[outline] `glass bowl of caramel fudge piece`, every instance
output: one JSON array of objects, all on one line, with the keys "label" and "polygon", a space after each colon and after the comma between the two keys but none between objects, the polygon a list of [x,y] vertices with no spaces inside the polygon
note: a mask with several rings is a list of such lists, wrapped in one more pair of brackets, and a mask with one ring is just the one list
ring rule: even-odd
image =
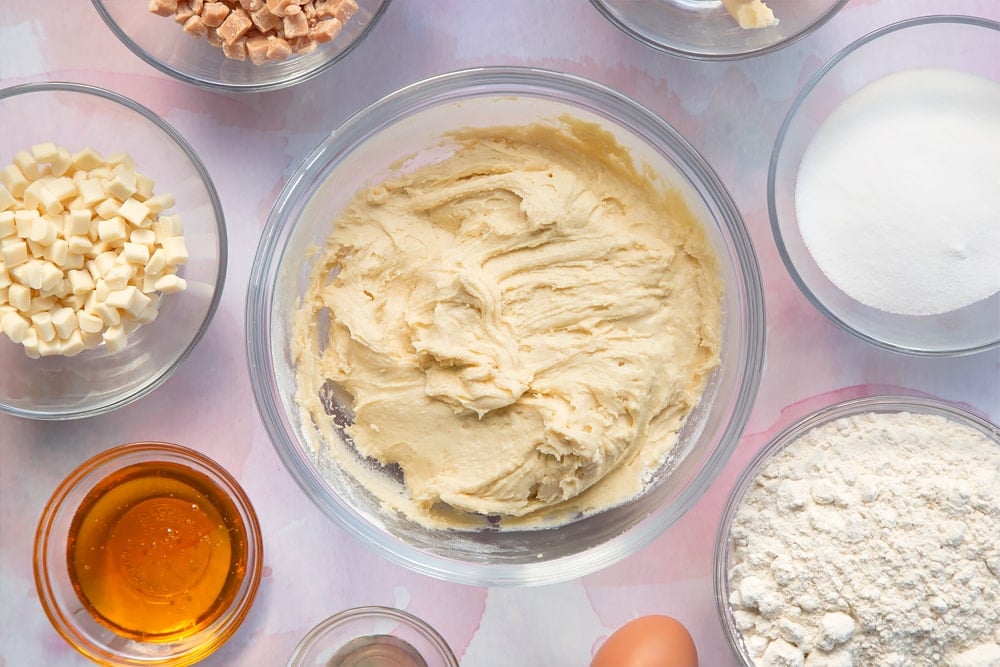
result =
[{"label": "glass bowl of caramel fudge piece", "polygon": [[53,82],[21,85],[0,90],[0,114],[11,131],[0,134],[0,380],[0,411],[35,419],[67,419],[97,415],[124,406],[156,389],[180,367],[203,335],[217,307],[226,273],[226,230],[221,204],[208,172],[187,142],[154,112],[114,92],[79,84]]},{"label": "glass bowl of caramel fudge piece", "polygon": [[94,5],[108,26],[130,50],[152,66],[182,81],[207,88],[241,92],[250,92],[284,88],[316,76],[346,56],[374,26],[388,5],[388,0],[149,0],[93,0]]},{"label": "glass bowl of caramel fudge piece", "polygon": [[658,0],[654,2],[637,2],[633,0],[591,0],[593,6],[620,29],[638,41],[659,50],[686,58],[706,60],[730,60],[751,57],[773,52],[806,36],[827,21],[846,4],[848,0]]},{"label": "glass bowl of caramel fudge piece", "polygon": [[394,93],[349,120],[303,162],[277,200],[259,246],[248,293],[247,342],[252,382],[265,425],[283,462],[311,498],[338,524],[388,558],[431,576],[473,584],[528,585],[575,578],[628,556],[678,520],[714,479],[735,446],[756,392],[763,355],[763,302],[756,260],[738,210],[709,165],[662,118],[608,87],[570,75],[531,68],[477,68],[430,78]]}]

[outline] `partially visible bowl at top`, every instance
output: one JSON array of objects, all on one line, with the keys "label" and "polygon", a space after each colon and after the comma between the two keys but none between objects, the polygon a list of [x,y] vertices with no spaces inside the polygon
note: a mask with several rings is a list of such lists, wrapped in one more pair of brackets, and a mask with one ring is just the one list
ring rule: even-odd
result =
[{"label": "partially visible bowl at top", "polygon": [[[434,577],[471,584],[525,585],[554,582],[582,576],[631,555],[679,519],[713,481],[737,443],[757,390],[763,357],[764,330],[762,290],[755,255],[736,206],[711,167],[663,119],[628,98],[597,83],[569,75],[533,69],[496,67],[455,72],[419,82],[392,94],[351,118],[301,164],[276,201],[253,262],[247,306],[246,334],[252,386],[267,430],[287,469],[318,506],[347,531],[393,561]],[[447,135],[467,127],[557,126],[566,115],[598,126],[629,152],[630,159],[679,193],[702,226],[716,257],[723,288],[720,363],[710,375],[700,401],[688,417],[666,462],[654,472],[643,494],[631,501],[542,528],[507,527],[499,530],[482,515],[458,517],[460,529],[430,528],[390,510],[330,452],[341,451],[349,459],[354,448],[343,430],[327,426],[353,419],[349,405],[321,388],[318,396],[326,412],[322,435],[318,423],[297,401],[298,384],[293,335],[297,311],[325,245],[337,228],[333,221],[358,191],[379,199],[378,185],[404,168],[438,163],[456,150]],[[395,497],[407,495],[396,470],[368,466],[362,459],[360,475],[374,475],[379,487],[390,486]],[[517,303],[499,307],[517,309]]]},{"label": "partially visible bowl at top", "polygon": [[[777,23],[757,28],[742,28],[720,0],[659,0],[655,2],[637,2],[633,0],[591,0],[592,4],[616,26],[638,41],[659,50],[686,58],[706,60],[730,60],[757,56],[772,52],[791,44],[817,29],[845,5],[848,0],[767,0],[766,5],[773,13]],[[734,5],[746,5],[750,3],[735,0]]]},{"label": "partially visible bowl at top", "polygon": [[[960,261],[976,277],[1000,285],[998,268],[985,258],[989,252],[997,252],[996,179],[1000,174],[976,167],[974,155],[985,147],[1000,145],[1000,123],[993,107],[983,106],[982,86],[992,86],[992,99],[1000,97],[1000,22],[965,16],[930,16],[906,20],[869,33],[843,49],[817,72],[799,93],[777,134],[768,172],[768,199],[772,233],[783,261],[796,285],[813,305],[839,327],[881,348],[921,356],[968,354],[997,347],[1000,344],[1000,290],[990,294],[987,286],[976,300],[961,301],[955,287],[973,288],[958,273]],[[917,278],[942,275],[942,279],[917,288]],[[993,170],[1000,152],[991,148]],[[986,132],[965,130],[986,125],[992,129]],[[947,84],[953,95],[938,92]]]},{"label": "partially visible bowl at top", "polygon": [[249,60],[228,59],[222,49],[209,43],[205,37],[195,37],[185,32],[172,16],[160,16],[149,11],[146,0],[92,0],[94,6],[113,33],[134,53],[147,63],[165,73],[182,81],[206,88],[239,92],[255,92],[289,87],[318,75],[348,55],[372,29],[389,4],[389,0],[357,0],[358,9],[333,40],[321,44],[309,53],[293,54],[284,59],[255,64]]},{"label": "partially visible bowl at top", "polygon": [[458,667],[458,662],[447,643],[438,632],[424,621],[407,612],[398,609],[378,606],[367,606],[342,611],[320,622],[303,637],[289,658],[288,667],[363,667],[367,665],[384,665],[388,667]]},{"label": "partially visible bowl at top", "polygon": [[73,356],[44,356],[30,359],[21,347],[0,333],[0,411],[28,418],[57,420],[93,416],[127,405],[157,388],[178,369],[204,334],[221,296],[226,270],[227,248],[225,223],[221,203],[211,179],[199,157],[177,131],[151,110],[116,93],[87,85],[54,82],[21,85],[0,90],[0,113],[4,130],[0,134],[0,166],[10,164],[16,153],[50,141],[75,153],[91,147],[106,157],[127,152],[135,162],[135,171],[155,181],[154,194],[171,194],[177,203],[166,212],[179,216],[189,259],[176,273],[186,281],[186,290],[161,295],[156,318],[127,335],[124,348],[113,352],[104,343]]}]

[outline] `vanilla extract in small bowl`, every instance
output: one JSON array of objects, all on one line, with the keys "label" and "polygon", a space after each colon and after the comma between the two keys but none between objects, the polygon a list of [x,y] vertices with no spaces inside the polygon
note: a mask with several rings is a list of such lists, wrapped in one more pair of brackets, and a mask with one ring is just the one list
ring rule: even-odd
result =
[{"label": "vanilla extract in small bowl", "polygon": [[183,447],[160,443],[146,443],[116,447],[84,463],[59,486],[43,513],[35,542],[35,578],[42,604],[57,631],[83,655],[106,664],[135,664],[186,665],[200,660],[220,646],[237,629],[250,608],[260,579],[262,546],[259,527],[252,506],[234,478],[207,457]]}]

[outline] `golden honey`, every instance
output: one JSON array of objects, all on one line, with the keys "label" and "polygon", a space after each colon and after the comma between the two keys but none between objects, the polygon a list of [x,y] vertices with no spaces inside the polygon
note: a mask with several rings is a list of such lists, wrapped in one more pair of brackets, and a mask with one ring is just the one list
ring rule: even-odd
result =
[{"label": "golden honey", "polygon": [[149,642],[172,642],[192,636],[210,625],[230,606],[239,591],[247,566],[247,532],[236,505],[209,477],[184,465],[165,461],[130,465],[101,480],[83,499],[71,523],[67,549],[69,575],[74,589],[92,618],[122,637]]}]

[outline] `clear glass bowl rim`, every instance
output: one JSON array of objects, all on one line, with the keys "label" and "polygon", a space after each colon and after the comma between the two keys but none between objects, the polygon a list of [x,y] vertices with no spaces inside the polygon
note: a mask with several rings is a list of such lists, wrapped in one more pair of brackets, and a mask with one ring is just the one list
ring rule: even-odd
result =
[{"label": "clear glass bowl rim", "polygon": [[295,667],[302,656],[322,635],[331,629],[355,620],[368,618],[377,619],[386,619],[398,622],[415,630],[432,644],[449,667],[460,667],[450,647],[440,634],[426,622],[410,613],[396,608],[372,605],[352,608],[337,613],[323,620],[315,626],[299,641],[288,660],[288,667]]},{"label": "clear glass bowl rim", "polygon": [[768,54],[779,50],[796,42],[812,33],[832,18],[841,8],[847,4],[848,0],[837,0],[817,19],[793,36],[770,45],[742,52],[724,53],[720,54],[689,50],[667,44],[653,39],[637,31],[630,25],[622,21],[608,8],[603,0],[590,0],[592,5],[615,26],[638,42],[665,53],[691,60],[716,61],[728,61],[746,59]]},{"label": "clear glass bowl rim", "polygon": [[1000,32],[1000,22],[979,17],[960,15],[933,15],[902,20],[875,30],[859,38],[839,51],[814,74],[798,93],[779,130],[769,162],[767,182],[767,201],[771,230],[780,257],[793,281],[808,301],[830,321],[843,330],[880,348],[913,356],[934,357],[957,356],[983,352],[1000,346],[1000,332],[995,340],[974,347],[951,349],[918,349],[902,346],[858,330],[832,312],[810,289],[796,267],[785,245],[778,220],[777,203],[775,193],[777,168],[786,135],[800,108],[816,86],[837,64],[864,46],[886,35],[910,28],[943,23],[975,26]]},{"label": "clear glass bowl rim", "polygon": [[196,76],[172,67],[149,53],[122,30],[104,6],[103,0],[91,0],[94,7],[108,27],[129,50],[147,64],[168,75],[182,81],[205,89],[234,92],[260,92],[287,88],[310,79],[322,73],[344,58],[364,40],[382,16],[390,3],[390,0],[384,0],[364,30],[341,52],[313,68],[290,77],[247,84],[232,84]]},{"label": "clear glass bowl rim", "polygon": [[[177,444],[155,441],[142,441],[114,446],[95,455],[81,463],[60,482],[47,501],[39,520],[34,538],[33,553],[33,573],[36,592],[45,613],[54,628],[76,651],[101,664],[117,665],[188,665],[201,660],[224,644],[238,629],[248,614],[259,588],[264,560],[262,532],[256,512],[245,491],[233,475],[218,463],[199,451]],[[188,466],[208,476],[236,506],[245,525],[247,548],[247,567],[239,595],[223,613],[209,631],[213,633],[209,639],[184,652],[157,658],[132,658],[108,653],[76,631],[76,626],[57,603],[49,573],[48,543],[56,516],[68,497],[88,479],[94,485],[114,472],[130,465],[166,460]]]},{"label": "clear glass bowl rim", "polygon": [[781,431],[754,456],[740,475],[724,506],[714,546],[713,576],[716,610],[733,655],[749,667],[754,664],[744,654],[741,639],[741,634],[736,627],[729,604],[728,576],[730,552],[729,537],[733,518],[749,488],[762,469],[772,458],[815,428],[841,418],[871,412],[893,413],[900,412],[911,412],[941,416],[976,430],[1000,445],[1000,427],[966,409],[939,399],[924,396],[896,394],[892,395],[876,395],[845,400],[819,409],[801,418]]},{"label": "clear glass bowl rim", "polygon": [[[765,323],[763,289],[755,251],[736,204],[717,175],[699,153],[663,118],[630,98],[599,83],[574,75],[536,68],[495,66],[466,69],[439,75],[405,86],[367,107],[344,122],[301,163],[278,196],[264,228],[252,267],[247,295],[246,338],[251,385],[266,430],[282,462],[305,493],[340,527],[391,561],[418,572],[444,580],[465,584],[518,586],[548,584],[580,577],[619,561],[648,544],[694,505],[709,487],[737,445],[755,399],[762,370],[765,345]],[[739,351],[743,365],[736,370],[738,395],[716,448],[707,455],[701,467],[669,507],[677,516],[669,517],[661,505],[625,533],[568,557],[529,563],[485,565],[446,558],[420,550],[392,534],[378,530],[335,494],[327,494],[316,468],[303,460],[293,431],[285,430],[286,420],[273,382],[274,372],[269,345],[259,333],[269,331],[274,272],[283,247],[279,247],[301,195],[321,181],[323,166],[335,163],[384,127],[390,126],[414,112],[467,97],[529,95],[533,93],[579,105],[578,94],[594,105],[609,104],[614,110],[614,121],[641,137],[653,136],[686,161],[683,166],[695,173],[699,186],[718,208],[719,221],[740,261],[735,270],[743,288],[739,295],[747,316],[744,322],[746,348]],[[583,107],[602,116],[600,108]]]},{"label": "clear glass bowl rim", "polygon": [[19,417],[41,420],[66,420],[96,416],[107,413],[129,404],[147,395],[159,387],[176,372],[192,352],[207,330],[220,302],[227,272],[228,256],[227,232],[223,208],[217,191],[207,169],[195,151],[179,132],[154,112],[130,98],[110,90],[88,84],[60,81],[21,84],[0,89],[0,100],[25,94],[60,92],[94,96],[120,105],[144,117],[172,139],[183,152],[197,172],[210,198],[219,239],[219,264],[214,283],[214,292],[202,322],[195,334],[171,365],[160,372],[159,376],[137,391],[105,404],[82,410],[70,410],[55,412],[46,412],[20,409],[0,403],[0,411]]}]

